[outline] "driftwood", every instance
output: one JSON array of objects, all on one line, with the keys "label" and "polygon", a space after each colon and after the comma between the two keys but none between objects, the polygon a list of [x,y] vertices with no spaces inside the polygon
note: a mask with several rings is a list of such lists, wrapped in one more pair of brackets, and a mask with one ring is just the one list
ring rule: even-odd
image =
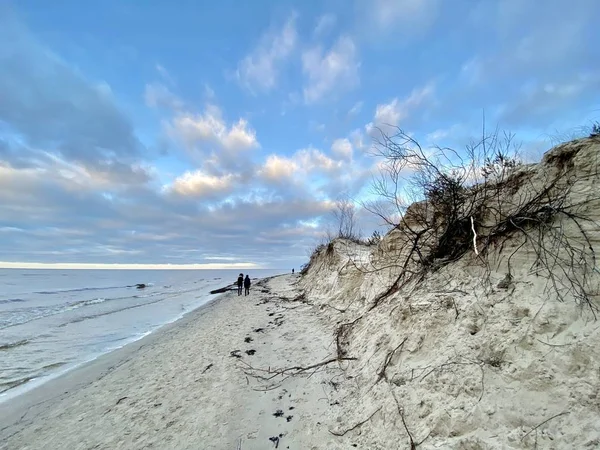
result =
[{"label": "driftwood", "polygon": [[214,290],[210,291],[210,294],[215,294],[224,293],[224,292],[237,290],[237,285],[233,284]]}]

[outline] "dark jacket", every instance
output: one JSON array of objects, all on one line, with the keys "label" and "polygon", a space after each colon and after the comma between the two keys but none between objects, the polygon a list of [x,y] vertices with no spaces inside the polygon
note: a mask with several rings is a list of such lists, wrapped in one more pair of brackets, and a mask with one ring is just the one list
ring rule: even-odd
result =
[{"label": "dark jacket", "polygon": [[249,288],[251,285],[251,281],[249,277],[250,276],[246,276],[246,277],[244,281],[244,286],[245,288]]},{"label": "dark jacket", "polygon": [[237,284],[240,288],[243,284],[244,280],[242,276],[239,276],[237,280]]}]

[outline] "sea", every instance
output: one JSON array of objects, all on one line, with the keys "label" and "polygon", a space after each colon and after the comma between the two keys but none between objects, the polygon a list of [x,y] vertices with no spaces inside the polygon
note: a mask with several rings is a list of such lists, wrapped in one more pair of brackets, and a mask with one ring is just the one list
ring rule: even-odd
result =
[{"label": "sea", "polygon": [[[241,270],[34,270],[0,269],[0,403],[7,401],[24,392],[100,356],[141,338],[180,318],[185,314],[206,304],[216,297],[209,291],[234,283]],[[280,270],[262,269],[249,271],[250,278],[262,278],[282,273]],[[138,288],[137,284],[145,284],[144,288]]]}]

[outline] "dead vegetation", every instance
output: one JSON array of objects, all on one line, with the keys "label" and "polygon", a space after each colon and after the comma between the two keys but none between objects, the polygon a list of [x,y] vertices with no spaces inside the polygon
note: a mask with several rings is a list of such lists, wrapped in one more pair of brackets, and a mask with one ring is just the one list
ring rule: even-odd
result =
[{"label": "dead vegetation", "polygon": [[[371,312],[385,303],[394,303],[390,313],[426,283],[430,275],[451,263],[467,256],[470,264],[479,268],[484,275],[476,281],[479,295],[483,292],[489,308],[510,300],[522,274],[527,273],[545,281],[547,301],[575,301],[581,309],[596,320],[598,311],[598,285],[592,274],[598,271],[596,258],[597,238],[593,235],[600,227],[593,219],[599,196],[593,194],[594,180],[600,181],[598,170],[598,152],[587,154],[584,162],[579,152],[586,151],[594,137],[564,144],[550,151],[539,165],[525,165],[519,162],[513,136],[495,132],[467,148],[466,156],[448,148],[423,149],[416,141],[401,130],[392,136],[382,134],[376,151],[384,160],[382,175],[374,186],[380,200],[364,206],[391,226],[391,231],[377,243],[368,260],[340,253],[344,246],[331,242],[317,250],[302,274],[334,267],[340,276],[349,263],[354,270],[382,281],[378,295],[370,296],[367,308],[341,308],[326,304],[346,317],[339,320],[335,334],[336,358],[340,360],[349,356],[352,339],[368,340],[366,326],[356,326],[362,321],[369,325]],[[389,387],[411,448],[415,448],[427,438],[418,441],[409,429],[403,408],[393,393],[409,383],[432,384],[444,376],[459,377],[469,372],[469,395],[475,404],[491,394],[485,388],[491,377],[508,367],[504,348],[492,346],[477,354],[460,355],[400,369],[401,354],[406,355],[407,339],[396,336],[391,345],[387,340],[380,349],[378,341],[372,356],[374,361],[370,391]],[[437,300],[454,322],[463,323],[469,312],[452,297]],[[474,323],[471,335],[481,338],[488,312],[482,312],[480,322]],[[365,425],[379,410],[351,427],[332,434],[340,436]],[[561,413],[524,432],[523,439]],[[527,310],[529,323],[533,323],[538,313]],[[582,184],[585,189],[593,188],[591,194],[582,195]],[[419,429],[417,435],[423,436],[428,430]],[[457,289],[451,289],[447,292],[468,293]],[[505,277],[499,283],[498,272]],[[380,307],[375,313],[385,314]]]},{"label": "dead vegetation", "polygon": [[[547,170],[537,172],[519,162],[513,135],[495,133],[483,136],[480,142],[466,147],[466,157],[451,148],[423,149],[415,139],[399,129],[394,135],[382,134],[375,147],[376,154],[383,158],[382,173],[373,186],[379,200],[364,206],[393,227],[386,239],[397,242],[395,254],[391,255],[397,274],[396,279],[373,300],[372,309],[410,283],[420,283],[426,275],[472,252],[483,267],[490,268],[489,254],[500,252],[507,241],[519,242],[519,247],[508,258],[508,276],[512,278],[511,259],[520,248],[534,252],[536,258],[531,269],[548,278],[548,291],[562,301],[571,296],[581,305],[587,307],[595,317],[599,307],[592,301],[593,293],[588,277],[595,266],[596,257],[588,231],[598,226],[584,211],[590,199],[576,204],[572,201],[571,190],[578,178],[573,172],[573,161],[583,145],[568,145],[558,151],[550,152],[543,162]],[[361,267],[362,271],[376,271],[390,268],[388,257],[384,267],[375,262],[369,267]],[[576,231],[576,235],[567,233],[567,229]]]}]

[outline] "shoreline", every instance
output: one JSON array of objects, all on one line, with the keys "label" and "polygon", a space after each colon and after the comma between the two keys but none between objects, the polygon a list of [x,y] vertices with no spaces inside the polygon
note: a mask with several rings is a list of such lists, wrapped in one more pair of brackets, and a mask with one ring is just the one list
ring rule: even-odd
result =
[{"label": "shoreline", "polygon": [[21,397],[52,382],[84,367],[106,356],[110,355],[138,342],[142,341],[176,323],[183,320],[189,315],[206,307],[218,300],[221,294],[211,294],[207,292],[206,295],[207,301],[190,310],[183,313],[161,324],[150,330],[143,333],[138,336],[132,336],[125,342],[121,345],[96,354],[92,354],[87,358],[81,361],[73,363],[62,370],[39,377],[34,378],[26,383],[5,391],[0,394],[0,424],[2,421],[2,411],[6,404],[15,401]]},{"label": "shoreline", "polygon": [[212,299],[192,310],[186,312],[180,317],[159,326],[136,339],[126,343],[121,346],[100,354],[88,360],[81,362],[62,372],[46,377],[44,381],[22,392],[11,395],[7,394],[7,399],[0,399],[0,423],[7,424],[8,417],[22,413],[27,409],[41,402],[51,401],[73,390],[72,386],[80,387],[102,376],[113,367],[118,365],[118,363],[133,357],[138,350],[160,338],[163,333],[168,333],[170,329],[184,324],[195,316],[222,299],[225,294],[216,294]]},{"label": "shoreline", "polygon": [[[211,292],[218,286],[223,286],[227,279],[221,278],[212,280],[207,277],[207,284],[200,296],[196,290],[180,294],[201,301],[191,308],[178,313],[146,330],[142,330],[138,333],[131,334],[115,345],[109,345],[105,348],[98,351],[90,352],[67,364],[59,363],[62,367],[46,373],[41,373],[28,380],[0,393],[0,411],[20,397],[53,381],[96,361],[96,360],[146,338],[160,331],[174,323],[183,320],[186,316],[207,306],[218,299],[221,294]],[[255,282],[278,275],[267,274],[268,276],[255,279]],[[135,284],[126,287],[136,287]],[[153,286],[152,282],[146,286]]]},{"label": "shoreline", "polygon": [[[0,406],[0,449],[62,448],[79,449],[146,448],[175,449],[208,449],[241,448],[245,450],[271,448],[303,449],[321,445],[334,438],[326,424],[326,417],[336,412],[340,402],[334,401],[338,384],[331,382],[342,374],[340,365],[327,362],[335,352],[331,327],[315,308],[296,300],[300,292],[295,286],[300,277],[288,274],[265,278],[255,283],[248,297],[227,293],[143,338],[98,358]],[[295,368],[309,367],[318,362],[318,368],[306,371]]]}]

